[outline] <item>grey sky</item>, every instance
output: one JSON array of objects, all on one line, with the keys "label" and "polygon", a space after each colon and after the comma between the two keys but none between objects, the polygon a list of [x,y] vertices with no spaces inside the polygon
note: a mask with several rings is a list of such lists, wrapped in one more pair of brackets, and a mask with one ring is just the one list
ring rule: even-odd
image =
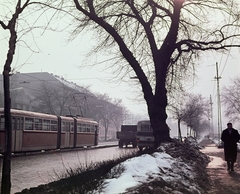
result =
[{"label": "grey sky", "polygon": [[[13,72],[27,73],[30,72],[48,72],[65,78],[66,80],[71,81],[84,86],[91,86],[90,89],[94,92],[107,93],[112,97],[122,99],[125,106],[134,113],[139,113],[141,114],[146,112],[146,105],[142,102],[136,102],[136,91],[130,83],[137,80],[129,80],[129,83],[120,83],[110,82],[109,79],[114,78],[113,74],[110,70],[104,71],[104,64],[93,67],[90,67],[94,61],[102,60],[103,56],[86,60],[83,54],[86,54],[86,50],[89,50],[96,40],[92,40],[91,34],[81,34],[72,42],[68,42],[69,34],[68,32],[55,32],[47,31],[42,35],[36,30],[35,30],[23,38],[27,43],[30,48],[37,53],[33,52],[28,48],[24,48],[23,42],[19,43],[23,46],[17,48],[12,66]],[[220,81],[220,87],[229,84],[230,79],[240,75],[240,66],[239,64],[240,58],[239,54],[236,49],[223,55],[219,54],[210,53],[202,55],[202,60],[195,62],[200,64],[197,73],[198,78],[189,83],[187,88],[189,92],[202,93],[202,95],[208,98],[211,94],[215,107],[217,102],[216,93],[216,81],[213,80],[216,75],[216,62],[219,62],[219,73],[222,78]],[[3,69],[3,66],[6,59],[7,45],[7,31],[3,31],[1,27],[0,32],[0,42],[1,46],[0,55],[0,68]],[[79,68],[83,64],[89,64],[90,66],[83,68]],[[214,110],[214,115],[216,116],[216,110]],[[35,37],[33,41],[32,35]]]}]

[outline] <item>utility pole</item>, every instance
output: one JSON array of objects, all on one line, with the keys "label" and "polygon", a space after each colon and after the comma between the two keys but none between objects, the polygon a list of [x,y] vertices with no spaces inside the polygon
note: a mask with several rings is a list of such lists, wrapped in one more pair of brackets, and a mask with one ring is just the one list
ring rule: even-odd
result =
[{"label": "utility pole", "polygon": [[214,136],[213,119],[213,104],[211,94],[210,96],[210,104],[209,102],[210,106],[210,124],[209,122],[210,128],[210,137],[211,135]]},{"label": "utility pole", "polygon": [[216,63],[216,71],[217,75],[214,77],[217,81],[217,95],[218,111],[218,132],[219,144],[220,142],[220,136],[222,132],[222,125],[221,110],[221,106],[220,95],[219,80],[220,79],[222,78],[220,76],[219,78],[218,71],[218,63]]}]

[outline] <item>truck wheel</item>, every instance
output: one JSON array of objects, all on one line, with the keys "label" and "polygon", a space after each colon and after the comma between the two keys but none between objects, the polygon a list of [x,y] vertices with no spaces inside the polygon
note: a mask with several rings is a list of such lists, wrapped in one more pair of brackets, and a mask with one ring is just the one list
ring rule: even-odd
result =
[{"label": "truck wheel", "polygon": [[119,148],[123,148],[123,141],[120,140],[119,143]]}]

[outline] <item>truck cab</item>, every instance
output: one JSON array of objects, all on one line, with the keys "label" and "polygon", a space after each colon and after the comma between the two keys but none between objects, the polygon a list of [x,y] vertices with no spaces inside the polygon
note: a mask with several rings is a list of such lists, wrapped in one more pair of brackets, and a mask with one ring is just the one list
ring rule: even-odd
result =
[{"label": "truck cab", "polygon": [[137,125],[122,125],[121,127],[121,131],[118,131],[116,135],[116,136],[118,140],[118,142],[119,148],[123,148],[123,146],[128,147],[128,145],[132,145],[132,147],[136,148],[137,144],[136,140],[137,136]]}]

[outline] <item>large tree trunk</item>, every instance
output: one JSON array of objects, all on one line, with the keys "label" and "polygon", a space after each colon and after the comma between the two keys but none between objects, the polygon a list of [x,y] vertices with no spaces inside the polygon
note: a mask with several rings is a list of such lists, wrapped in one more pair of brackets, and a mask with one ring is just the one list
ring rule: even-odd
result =
[{"label": "large tree trunk", "polygon": [[171,139],[169,133],[169,128],[166,122],[167,116],[166,112],[167,100],[167,91],[165,88],[165,83],[160,84],[164,87],[160,90],[158,90],[159,92],[151,97],[147,99],[148,109],[151,125],[153,129],[153,133],[155,138],[155,147],[159,146],[161,142],[168,141],[172,140]]},{"label": "large tree trunk", "polygon": [[[161,142],[168,141],[172,140],[171,139],[169,133],[169,128],[166,122],[167,116],[165,112],[163,110],[165,109],[162,107],[158,107],[153,105],[152,108],[149,108],[150,112],[149,114],[150,118],[151,125],[153,129],[153,133],[155,138],[155,148],[159,146]],[[158,104],[153,102],[154,105]]]},{"label": "large tree trunk", "polygon": [[8,194],[10,194],[11,188],[11,162],[12,142],[12,132],[11,117],[10,108],[11,104],[9,86],[9,71],[4,71],[3,75],[4,85],[4,105],[5,125],[5,140],[4,153],[2,171],[2,176],[1,193]]}]

